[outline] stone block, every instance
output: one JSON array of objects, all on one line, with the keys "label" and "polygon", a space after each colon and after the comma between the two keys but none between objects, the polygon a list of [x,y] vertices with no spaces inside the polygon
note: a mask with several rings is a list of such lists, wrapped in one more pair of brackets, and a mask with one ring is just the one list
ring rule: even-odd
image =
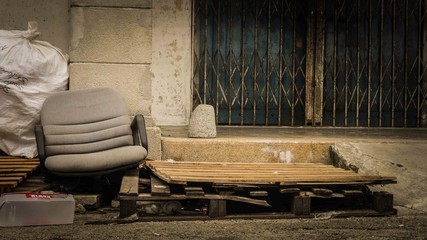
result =
[{"label": "stone block", "polygon": [[142,116],[144,117],[146,127],[148,128],[149,127],[156,127],[156,124],[152,116],[148,115],[147,115]]},{"label": "stone block", "polygon": [[152,0],[119,0],[121,1],[113,0],[71,0],[71,5],[74,6],[80,6],[101,7],[120,7],[139,8],[151,8],[152,6]]},{"label": "stone block", "polygon": [[217,135],[215,119],[215,112],[213,106],[205,104],[199,104],[193,112],[190,119],[189,130],[189,137],[202,138],[213,138]]},{"label": "stone block", "polygon": [[131,115],[139,114],[150,115],[151,97],[151,74],[149,65],[137,64],[105,64],[83,63],[70,63],[70,90],[74,90],[101,87],[109,87],[114,89],[120,93],[127,103]]},{"label": "stone block", "polygon": [[73,7],[71,10],[71,35],[70,58],[71,62],[91,62],[114,63],[151,63],[151,27],[151,10],[147,9],[123,8],[111,8]]},{"label": "stone block", "polygon": [[74,194],[73,196],[77,205],[79,204],[86,208],[92,208],[96,209],[102,206],[103,205],[104,197],[102,194]]},{"label": "stone block", "polygon": [[161,147],[161,131],[159,127],[147,127],[148,150],[148,154],[147,159],[160,160],[162,156]]}]

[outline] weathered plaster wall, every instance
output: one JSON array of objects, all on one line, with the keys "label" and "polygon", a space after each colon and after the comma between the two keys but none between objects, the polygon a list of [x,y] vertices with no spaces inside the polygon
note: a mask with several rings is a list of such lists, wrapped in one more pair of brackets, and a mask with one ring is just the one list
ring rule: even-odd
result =
[{"label": "weathered plaster wall", "polygon": [[160,0],[158,1],[153,1],[152,16],[152,71],[153,75],[152,90],[153,101],[152,104],[152,115],[158,125],[187,125],[191,111],[191,77],[192,73],[191,62],[191,0]]},{"label": "weathered plaster wall", "polygon": [[64,53],[68,53],[69,37],[69,0],[0,0],[0,29],[5,30],[26,30],[28,21],[38,21],[38,28],[41,33],[37,40],[43,40],[48,42],[61,49]]}]

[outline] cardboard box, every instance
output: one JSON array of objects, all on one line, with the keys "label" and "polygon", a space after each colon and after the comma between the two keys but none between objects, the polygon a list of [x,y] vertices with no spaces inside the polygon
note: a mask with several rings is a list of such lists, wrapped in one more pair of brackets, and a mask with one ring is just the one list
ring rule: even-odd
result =
[{"label": "cardboard box", "polygon": [[23,193],[8,193],[2,195],[0,198],[0,226],[4,227],[9,226],[20,226],[43,225],[72,224],[74,219],[75,201],[71,194],[45,194]]}]

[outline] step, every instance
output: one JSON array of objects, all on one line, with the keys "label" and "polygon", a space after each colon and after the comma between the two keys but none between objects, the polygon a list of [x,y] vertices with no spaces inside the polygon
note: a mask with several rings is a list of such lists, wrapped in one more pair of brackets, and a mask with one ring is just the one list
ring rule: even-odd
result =
[{"label": "step", "polygon": [[385,129],[351,128],[323,128],[301,127],[297,128],[287,127],[250,127],[244,126],[240,127],[217,126],[217,138],[188,138],[188,128],[184,126],[162,126],[162,159],[172,159],[178,161],[213,162],[242,162],[315,163],[333,164],[330,157],[330,147],[335,144],[343,142],[366,143],[393,143],[426,141],[427,131],[423,129]]},{"label": "step", "polygon": [[162,159],[172,159],[178,161],[213,162],[251,162],[288,163],[303,163],[305,162],[330,163],[329,150],[332,142],[292,142],[279,140],[259,139],[230,139],[226,138],[206,139],[174,138],[162,138]]}]

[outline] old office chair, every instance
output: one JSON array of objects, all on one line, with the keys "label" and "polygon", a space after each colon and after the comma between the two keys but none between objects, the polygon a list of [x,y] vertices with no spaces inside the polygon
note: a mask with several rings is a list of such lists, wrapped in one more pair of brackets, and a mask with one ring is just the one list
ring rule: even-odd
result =
[{"label": "old office chair", "polygon": [[91,89],[59,92],[48,97],[43,104],[41,112],[41,124],[35,127],[37,146],[41,166],[46,172],[48,178],[53,175],[62,176],[99,176],[135,167],[147,156],[148,145],[143,115],[137,115],[131,123],[128,109],[121,96],[116,92],[108,88]]}]

